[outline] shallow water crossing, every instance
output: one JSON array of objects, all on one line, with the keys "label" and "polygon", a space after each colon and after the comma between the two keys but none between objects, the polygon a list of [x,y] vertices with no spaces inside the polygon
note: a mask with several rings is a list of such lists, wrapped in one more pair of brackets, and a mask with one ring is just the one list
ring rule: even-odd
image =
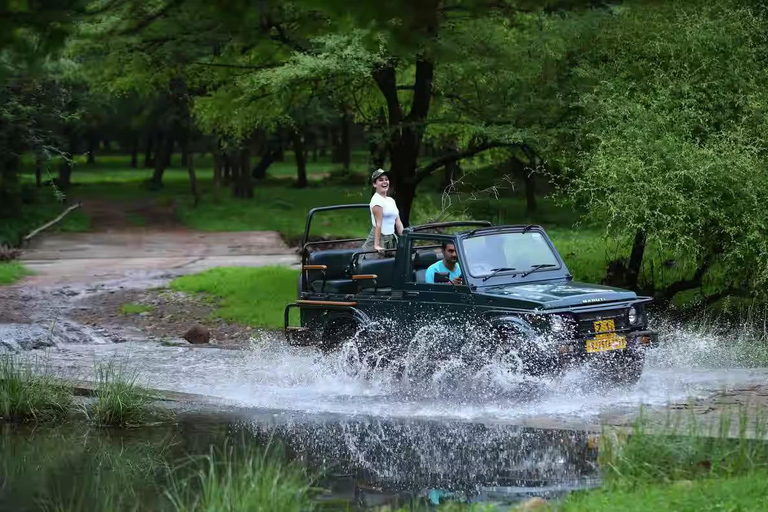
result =
[{"label": "shallow water crossing", "polygon": [[767,400],[768,369],[745,365],[744,337],[728,341],[711,333],[669,326],[665,344],[649,353],[642,379],[631,387],[612,386],[595,379],[586,369],[574,370],[556,379],[526,377],[514,371],[514,360],[491,358],[483,364],[468,366],[459,358],[444,359],[430,372],[422,371],[420,360],[430,364],[430,347],[416,346],[407,371],[395,371],[385,366],[372,368],[361,363],[353,340],[331,355],[308,347],[288,347],[277,335],[257,336],[248,350],[141,342],[89,344],[60,344],[46,351],[43,359],[64,377],[91,381],[95,364],[113,361],[138,373],[141,383],[156,389],[208,396],[205,404],[192,402],[181,407],[184,424],[207,431],[208,426],[245,436],[262,445],[276,439],[292,456],[327,477],[323,485],[336,497],[366,505],[393,499],[418,498],[436,502],[449,499],[509,502],[530,495],[556,496],[564,491],[598,485],[595,439],[602,425],[630,425],[642,406],[648,410],[688,409],[703,419],[720,404],[740,406],[746,400]]}]

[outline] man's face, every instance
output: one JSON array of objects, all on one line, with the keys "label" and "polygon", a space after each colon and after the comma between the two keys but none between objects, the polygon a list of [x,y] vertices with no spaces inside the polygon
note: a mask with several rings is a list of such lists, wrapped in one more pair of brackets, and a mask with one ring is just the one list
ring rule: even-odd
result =
[{"label": "man's face", "polygon": [[454,244],[447,244],[443,252],[444,260],[447,263],[456,263],[458,259],[457,251]]}]

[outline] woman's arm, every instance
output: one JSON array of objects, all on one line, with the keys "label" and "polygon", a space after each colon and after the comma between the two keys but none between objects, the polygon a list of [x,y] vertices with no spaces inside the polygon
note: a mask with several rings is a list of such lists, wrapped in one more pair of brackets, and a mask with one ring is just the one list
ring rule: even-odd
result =
[{"label": "woman's arm", "polygon": [[403,230],[404,228],[400,218],[398,214],[395,224],[396,232],[398,236],[402,235]]},{"label": "woman's arm", "polygon": [[380,206],[372,206],[372,212],[376,223],[374,230],[374,249],[377,251],[384,251],[380,244],[381,242],[381,234],[383,219],[383,208]]}]

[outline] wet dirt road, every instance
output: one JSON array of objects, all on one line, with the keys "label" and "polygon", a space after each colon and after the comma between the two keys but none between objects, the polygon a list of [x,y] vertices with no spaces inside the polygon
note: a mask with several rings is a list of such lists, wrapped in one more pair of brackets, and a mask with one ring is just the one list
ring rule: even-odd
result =
[{"label": "wet dirt road", "polygon": [[164,275],[173,276],[200,271],[217,266],[260,266],[272,264],[298,264],[298,259],[294,250],[286,246],[278,232],[200,232],[182,229],[170,230],[139,230],[92,233],[73,233],[51,234],[34,240],[24,253],[22,261],[35,275],[26,279],[22,284],[28,286],[49,286],[86,284],[135,276],[142,279],[143,275],[153,277]]}]

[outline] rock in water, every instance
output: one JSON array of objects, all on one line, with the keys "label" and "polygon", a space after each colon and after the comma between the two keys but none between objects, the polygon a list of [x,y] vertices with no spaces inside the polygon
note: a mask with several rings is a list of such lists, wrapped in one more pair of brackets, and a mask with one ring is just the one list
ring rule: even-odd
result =
[{"label": "rock in water", "polygon": [[205,344],[209,343],[210,339],[210,332],[204,325],[196,324],[189,329],[183,336],[183,338],[192,344]]}]

